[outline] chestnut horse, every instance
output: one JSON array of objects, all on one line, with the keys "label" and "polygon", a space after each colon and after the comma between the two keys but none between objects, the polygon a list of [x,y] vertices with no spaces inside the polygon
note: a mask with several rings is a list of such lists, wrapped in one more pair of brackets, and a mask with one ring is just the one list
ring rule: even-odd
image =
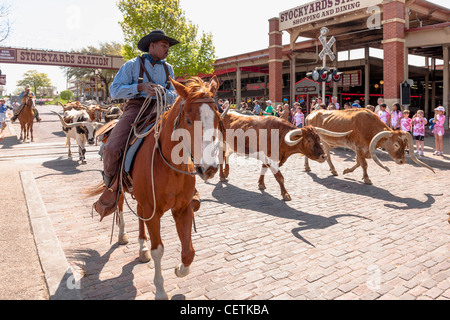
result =
[{"label": "chestnut horse", "polygon": [[31,142],[34,142],[33,131],[33,125],[35,116],[32,108],[35,107],[35,101],[34,96],[30,93],[24,95],[22,99],[22,104],[24,106],[18,117],[21,127],[21,131],[20,138],[24,143],[27,139],[31,138]]},{"label": "chestnut horse", "polygon": [[[179,96],[173,106],[160,117],[155,129],[145,138],[136,157],[131,171],[132,179],[132,194],[137,202],[137,214],[139,218],[139,230],[140,258],[142,262],[149,262],[145,224],[149,233],[151,243],[150,254],[155,266],[154,282],[156,289],[155,296],[157,300],[169,299],[164,288],[161,265],[164,249],[160,231],[160,220],[166,211],[171,210],[181,244],[181,264],[176,267],[175,272],[178,277],[183,277],[187,276],[195,255],[195,251],[192,244],[191,231],[193,225],[194,211],[192,201],[195,191],[196,174],[206,181],[213,177],[218,170],[219,159],[216,141],[219,136],[219,123],[221,119],[214,97],[219,86],[218,79],[214,76],[209,83],[205,83],[199,78],[193,78],[184,85],[174,80],[170,79]],[[123,220],[123,195],[119,201],[119,244],[125,245],[128,241]]]}]

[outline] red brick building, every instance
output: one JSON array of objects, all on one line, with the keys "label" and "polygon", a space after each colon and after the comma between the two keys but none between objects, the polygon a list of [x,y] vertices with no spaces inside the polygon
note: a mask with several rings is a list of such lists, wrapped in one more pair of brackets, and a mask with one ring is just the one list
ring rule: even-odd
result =
[{"label": "red brick building", "polygon": [[[424,0],[317,0],[283,12],[277,17],[269,19],[268,48],[235,56],[218,59],[215,64],[216,73],[223,83],[220,96],[236,102],[271,99],[275,104],[303,99],[307,105],[311,98],[320,94],[314,87],[303,81],[307,73],[323,65],[318,55],[323,48],[318,39],[321,27],[327,27],[329,31],[328,38],[334,36],[336,41],[332,49],[336,57],[333,62],[327,57],[327,66],[333,66],[346,73],[341,83],[332,82],[327,85],[326,92],[327,97],[337,96],[340,102],[360,100],[363,106],[369,104],[376,104],[377,98],[382,97],[389,106],[396,102],[400,102],[400,84],[407,80],[412,86],[412,97],[411,109],[424,109],[428,115],[441,103],[448,111],[449,99],[449,56],[448,49],[450,45],[450,9],[435,4]],[[423,66],[412,66],[408,60],[411,55],[425,57]],[[282,36],[285,31],[290,35],[290,44],[283,45]],[[350,57],[356,48],[365,53],[356,59]],[[382,53],[382,57],[376,57],[370,53],[374,50]],[[350,56],[342,60],[346,53]]]}]

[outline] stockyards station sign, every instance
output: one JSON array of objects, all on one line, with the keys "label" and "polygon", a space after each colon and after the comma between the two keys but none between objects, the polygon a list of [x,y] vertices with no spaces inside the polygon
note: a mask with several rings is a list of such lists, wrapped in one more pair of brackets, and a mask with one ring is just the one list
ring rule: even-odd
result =
[{"label": "stockyards station sign", "polygon": [[348,13],[373,6],[381,4],[383,0],[319,0],[288,10],[280,13],[280,30],[286,30],[295,27],[311,23],[317,22],[321,20],[332,18],[339,15]]},{"label": "stockyards station sign", "polygon": [[108,56],[78,53],[60,52],[39,50],[8,48],[0,48],[0,63],[26,64],[43,65],[63,66],[68,67],[91,68],[96,69],[105,69],[118,70],[125,62],[122,57],[114,56]]}]

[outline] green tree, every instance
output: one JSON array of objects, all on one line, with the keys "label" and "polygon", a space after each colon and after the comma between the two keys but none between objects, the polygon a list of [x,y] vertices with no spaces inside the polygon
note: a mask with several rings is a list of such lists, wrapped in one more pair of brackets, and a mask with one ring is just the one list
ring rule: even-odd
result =
[{"label": "green tree", "polygon": [[166,60],[174,67],[175,75],[183,77],[194,76],[200,74],[211,74],[214,70],[212,65],[216,60],[212,34],[203,32],[198,38],[198,27],[185,17],[185,13],[181,8],[179,0],[120,0],[117,5],[123,16],[123,21],[119,22],[124,33],[125,43],[122,47],[122,54],[125,60],[129,60],[136,57],[141,54],[137,48],[137,44],[141,38],[148,34],[155,29],[162,29],[167,35],[180,41],[181,43],[171,48],[171,53]]},{"label": "green tree", "polygon": [[[93,77],[97,77],[102,80],[105,85],[106,96],[109,97],[109,87],[114,79],[118,71],[104,69],[84,68],[62,67],[68,79],[75,79],[85,81],[89,81]],[[120,43],[114,42],[110,42],[108,43],[100,43],[99,47],[89,46],[76,52],[95,54],[100,55],[106,55],[121,56],[122,46]]]},{"label": "green tree", "polygon": [[23,79],[17,82],[17,86],[22,87],[29,85],[33,90],[35,95],[37,96],[37,90],[40,88],[45,88],[52,87],[52,86],[51,82],[46,73],[40,73],[36,70],[31,70],[27,72],[23,75]]},{"label": "green tree", "polygon": [[73,96],[74,95],[72,91],[68,90],[64,90],[66,91],[61,91],[60,95],[61,99],[66,100],[71,100]]}]

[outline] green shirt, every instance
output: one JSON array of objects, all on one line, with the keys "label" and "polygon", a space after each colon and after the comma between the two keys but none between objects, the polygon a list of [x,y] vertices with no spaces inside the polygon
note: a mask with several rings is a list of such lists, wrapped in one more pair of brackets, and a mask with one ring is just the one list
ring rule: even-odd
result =
[{"label": "green shirt", "polygon": [[271,113],[268,115],[269,114],[264,114],[264,116],[268,116],[273,115],[273,106],[269,105],[271,106],[268,106],[265,110],[266,113]]}]

